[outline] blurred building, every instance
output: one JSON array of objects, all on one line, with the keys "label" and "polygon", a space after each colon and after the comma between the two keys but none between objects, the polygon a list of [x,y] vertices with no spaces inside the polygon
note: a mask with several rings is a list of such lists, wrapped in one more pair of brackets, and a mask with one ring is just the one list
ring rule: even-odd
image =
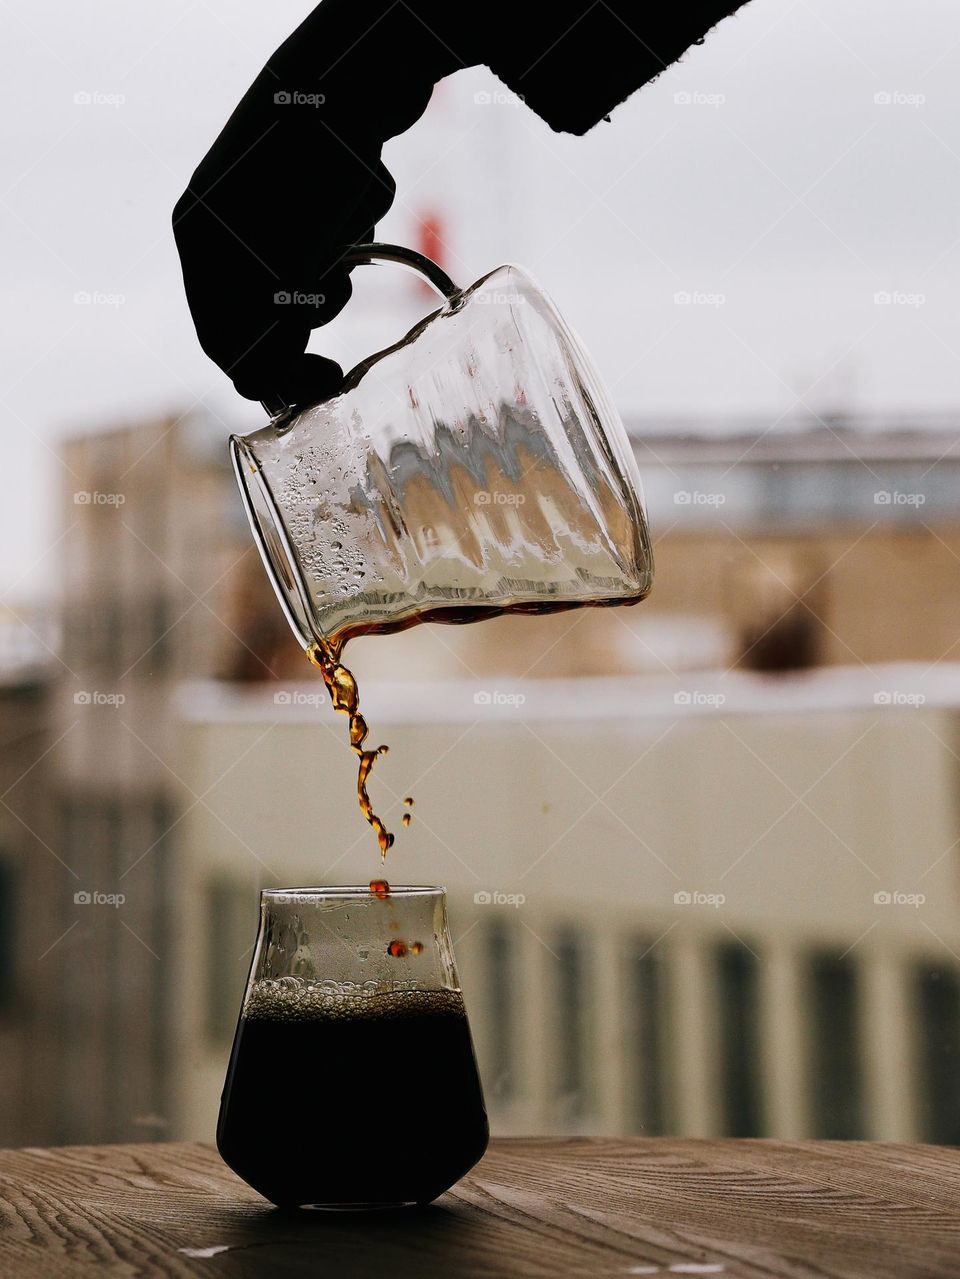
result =
[{"label": "blurred building", "polygon": [[50,753],[55,744],[53,709],[57,680],[51,656],[57,639],[48,617],[31,609],[7,607],[0,609],[0,1039],[0,1086],[5,1100],[2,1140],[10,1144],[33,1142],[37,1134],[36,1115],[44,1116],[59,1081],[60,1064],[55,1029],[60,1006],[57,965],[46,962],[48,946],[58,939],[59,896],[63,867],[58,864],[56,815],[52,805]]},{"label": "blurred building", "polygon": [[58,743],[50,758],[51,804],[56,810],[56,850],[61,861],[50,896],[57,909],[49,940],[61,937],[45,962],[61,972],[56,1027],[61,1068],[54,1105],[46,1108],[46,1139],[60,1141],[144,1139],[165,1134],[170,1102],[170,1027],[178,996],[174,983],[176,921],[182,906],[175,859],[178,825],[182,812],[171,707],[178,681],[189,675],[271,678],[271,635],[250,633],[248,644],[233,628],[256,559],[234,496],[226,460],[223,425],[199,413],[143,422],[70,440],[63,447],[64,474],[61,599],[63,632],[52,732]]},{"label": "blurred building", "polygon": [[[831,423],[731,431],[723,424],[634,424],[632,434],[645,481],[659,569],[654,593],[641,608],[495,620],[476,627],[430,627],[355,642],[350,659],[362,680],[374,735],[389,725],[396,750],[377,767],[376,794],[399,793],[421,773],[446,780],[443,794],[420,785],[414,827],[396,848],[397,878],[446,879],[470,931],[458,946],[499,1124],[512,1130],[631,1126],[689,1131],[734,1127],[784,1133],[828,1130],[801,1102],[784,1064],[767,1067],[736,1123],[721,1122],[691,1045],[721,1051],[690,1010],[721,980],[742,1027],[723,1051],[747,1044],[772,973],[794,990],[808,960],[751,967],[777,937],[795,936],[798,956],[843,952],[858,914],[842,897],[818,924],[813,907],[798,905],[796,875],[835,881],[828,832],[812,817],[777,885],[747,877],[726,912],[680,914],[671,942],[644,952],[674,920],[660,881],[633,882],[627,832],[600,802],[573,827],[571,850],[536,893],[512,886],[536,850],[551,844],[587,760],[598,795],[639,755],[643,757],[607,801],[662,856],[707,893],[718,805],[762,813],[774,778],[728,735],[742,713],[693,700],[674,734],[686,744],[668,780],[642,754],[665,725],[649,680],[693,697],[721,679],[750,703],[743,731],[758,756],[782,742],[794,786],[812,782],[838,742],[867,716],[877,754],[864,757],[848,815],[822,818],[837,831],[869,814],[883,865],[896,829],[911,869],[916,849],[898,812],[947,833],[952,781],[919,749],[953,733],[952,693],[942,686],[928,708],[871,703],[889,684],[888,662],[925,662],[935,679],[957,655],[954,604],[960,569],[960,478],[945,423]],[[198,412],[81,436],[63,446],[62,631],[57,678],[28,695],[18,674],[3,694],[48,752],[28,776],[32,792],[21,813],[52,852],[29,857],[43,884],[8,889],[10,919],[42,918],[41,936],[18,953],[43,952],[48,994],[32,996],[28,979],[1,1024],[16,1054],[27,1050],[26,1024],[42,1019],[51,1071],[35,1071],[30,1119],[6,1121],[0,1140],[79,1141],[206,1134],[255,925],[255,886],[290,879],[342,881],[354,855],[359,878],[370,878],[373,847],[356,811],[343,725],[310,675],[266,584],[227,464],[224,423]],[[575,1083],[594,1074],[571,1047],[560,1077],[530,1074],[539,1016],[585,1018],[593,1004],[587,960],[614,992],[601,1044],[639,1034],[663,1069],[656,1085],[634,1077],[623,1053],[602,1056],[594,1100]],[[872,945],[909,925],[902,974],[940,969],[923,995],[934,1017],[947,1016],[955,991],[951,955],[925,933],[926,922],[953,948],[946,916],[893,914],[893,931],[876,925]],[[467,693],[506,691],[522,683],[528,703],[494,732]],[[530,908],[472,914],[472,891],[525,892]],[[891,1095],[887,1132],[922,1132],[913,1094]],[[923,761],[940,779],[926,815],[911,779]],[[313,699],[299,718],[272,700],[278,682]],[[866,1082],[860,1127],[878,1133],[880,1094]],[[844,711],[826,708],[828,673],[818,667],[842,667]],[[0,649],[15,666],[24,633],[0,620]],[[762,1041],[810,1046],[796,1025],[775,1033],[765,1021]],[[820,991],[851,1000],[846,978],[825,967]],[[411,683],[400,702],[375,690],[400,671]],[[33,757],[15,744],[9,750],[10,782]],[[663,1023],[636,1003],[643,988],[648,1007],[685,1009]],[[893,1019],[880,1057],[886,1062],[905,1021]],[[588,849],[591,881],[570,905]],[[720,942],[729,945],[720,978],[709,965]],[[461,733],[453,776],[439,763]],[[777,688],[791,688],[790,712],[776,709]],[[456,861],[462,838],[477,880]],[[624,977],[614,946],[637,959]],[[729,771],[707,784],[716,759]],[[16,846],[14,816],[2,849]],[[931,1048],[924,1070],[944,1065]]]},{"label": "blurred building", "polygon": [[728,658],[753,669],[913,660],[935,662],[959,653],[955,601],[960,591],[960,455],[955,424],[945,419],[817,419],[771,430],[765,423],[739,424],[738,432],[706,433],[703,424],[669,423],[669,433],[633,432],[660,556],[655,611],[674,617],[713,617],[726,633]]},{"label": "blurred building", "polygon": [[[496,1132],[629,1132],[960,1141],[960,896],[956,852],[960,837],[960,664],[831,668],[777,679],[742,672],[671,678],[538,681],[372,684],[365,690],[369,720],[392,748],[371,788],[390,824],[398,826],[404,793],[415,794],[414,820],[387,856],[387,878],[448,886],[454,941]],[[354,758],[307,686],[241,691],[221,684],[183,690],[183,763],[206,799],[183,822],[184,934],[204,944],[184,949],[179,1134],[212,1133],[227,1053],[256,929],[257,885],[367,882],[379,869],[374,839],[356,811]],[[248,803],[269,778],[270,804]]]}]

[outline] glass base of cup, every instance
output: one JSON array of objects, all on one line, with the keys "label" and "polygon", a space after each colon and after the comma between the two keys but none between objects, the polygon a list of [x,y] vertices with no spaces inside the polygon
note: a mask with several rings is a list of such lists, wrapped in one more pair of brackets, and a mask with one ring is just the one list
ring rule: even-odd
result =
[{"label": "glass base of cup", "polygon": [[299,1205],[282,1206],[283,1211],[301,1211],[335,1213],[339,1212],[352,1213],[387,1211],[408,1208],[426,1207],[430,1201],[420,1201],[409,1200],[403,1201],[366,1202],[350,1203],[310,1203]]}]

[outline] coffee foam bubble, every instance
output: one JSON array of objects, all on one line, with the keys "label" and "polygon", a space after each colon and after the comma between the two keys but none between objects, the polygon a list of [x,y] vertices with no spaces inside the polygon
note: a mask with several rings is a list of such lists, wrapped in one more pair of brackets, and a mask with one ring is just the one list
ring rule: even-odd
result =
[{"label": "coffee foam bubble", "polygon": [[461,991],[446,989],[386,989],[381,986],[309,981],[302,978],[288,977],[258,981],[249,992],[243,1008],[243,1017],[247,1020],[265,1020],[289,1022],[312,1020],[387,1020],[417,1015],[466,1016]]}]

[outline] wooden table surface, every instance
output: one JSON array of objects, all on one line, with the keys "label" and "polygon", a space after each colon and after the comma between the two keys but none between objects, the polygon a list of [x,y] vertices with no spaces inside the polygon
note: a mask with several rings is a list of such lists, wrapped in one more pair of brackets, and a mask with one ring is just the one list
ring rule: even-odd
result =
[{"label": "wooden table surface", "polygon": [[208,1146],[191,1143],[12,1150],[0,1151],[0,1276],[300,1276],[391,1279],[539,1276],[710,1275],[756,1279],[825,1279],[836,1276],[882,1279],[960,1275],[960,1149],[865,1143],[582,1139],[496,1139],[476,1170],[432,1207],[361,1214],[279,1213],[236,1178]]}]

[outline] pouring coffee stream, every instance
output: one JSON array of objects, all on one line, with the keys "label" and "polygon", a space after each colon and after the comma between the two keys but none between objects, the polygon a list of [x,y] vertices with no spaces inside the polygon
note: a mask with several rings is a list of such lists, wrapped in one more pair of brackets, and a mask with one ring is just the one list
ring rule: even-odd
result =
[{"label": "pouring coffee stream", "polygon": [[357,792],[361,812],[376,834],[382,863],[396,838],[388,831],[382,819],[374,812],[367,788],[368,778],[378,757],[386,753],[390,747],[384,745],[371,749],[365,747],[369,727],[359,708],[359,693],[357,683],[351,671],[341,663],[331,650],[316,644],[307,649],[308,660],[320,670],[330,695],[333,709],[349,716],[349,739],[351,747],[359,757]]},{"label": "pouring coffee stream", "polygon": [[[443,304],[395,344],[363,360],[347,374],[339,394],[314,405],[265,404],[272,420],[252,435],[230,437],[232,459],[251,528],[282,610],[311,663],[321,671],[335,709],[349,717],[349,743],[359,758],[357,787],[360,809],[376,834],[382,862],[394,840],[367,793],[371,771],[386,746],[370,748],[356,681],[342,661],[343,646],[354,636],[392,633],[423,622],[464,623],[514,613],[543,614],[577,607],[635,604],[651,590],[653,566],[634,455],[619,416],[590,359],[549,298],[520,266],[500,266],[461,291],[436,263],[400,245],[353,245],[345,259],[356,263],[393,262],[418,271],[443,297]],[[401,821],[409,825],[410,797]]]}]

